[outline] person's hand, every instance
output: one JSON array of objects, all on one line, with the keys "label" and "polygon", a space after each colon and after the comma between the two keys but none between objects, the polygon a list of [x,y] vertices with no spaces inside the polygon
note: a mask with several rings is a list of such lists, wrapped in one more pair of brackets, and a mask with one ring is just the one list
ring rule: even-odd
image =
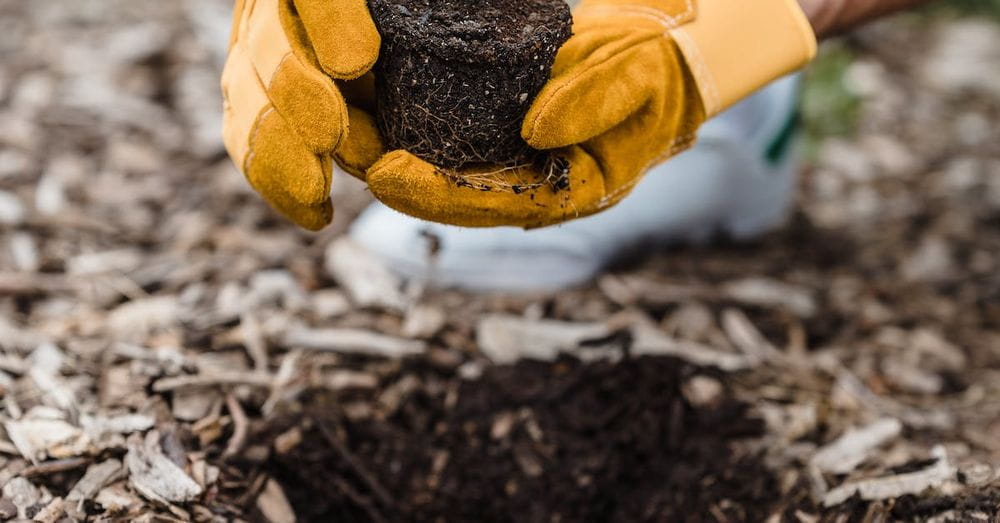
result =
[{"label": "person's hand", "polygon": [[691,146],[702,122],[772,80],[803,65],[815,54],[815,39],[795,0],[658,0],[584,0],[575,12],[574,35],[561,49],[553,69],[553,78],[536,99],[525,120],[521,134],[534,148],[552,151],[548,162],[514,168],[496,166],[456,172],[436,167],[403,150],[378,155],[381,144],[373,118],[361,110],[352,111],[351,133],[336,157],[341,166],[356,175],[365,175],[372,193],[392,208],[427,220],[464,226],[507,226],[538,227],[590,215],[610,207],[628,195],[648,168]]},{"label": "person's hand", "polygon": [[236,0],[229,55],[222,79],[224,99],[224,141],[229,154],[254,188],[277,210],[306,229],[317,230],[331,222],[333,211],[330,198],[333,153],[343,143],[348,131],[348,108],[335,80],[357,79],[371,69],[378,56],[380,39],[368,11],[366,0]]}]

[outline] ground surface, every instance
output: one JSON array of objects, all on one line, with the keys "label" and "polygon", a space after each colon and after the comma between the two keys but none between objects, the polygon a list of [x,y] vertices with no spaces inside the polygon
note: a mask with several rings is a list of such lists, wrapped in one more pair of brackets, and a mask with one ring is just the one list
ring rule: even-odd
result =
[{"label": "ground surface", "polygon": [[0,517],[154,520],[298,520],[723,521],[989,521],[1000,511],[1000,130],[1000,26],[986,18],[940,13],[883,23],[834,46],[814,70],[806,106],[815,159],[806,169],[796,213],[788,227],[753,245],[682,249],[638,260],[586,287],[558,294],[510,298],[384,286],[366,298],[353,271],[375,266],[339,235],[367,198],[363,191],[341,183],[337,226],[315,237],[297,231],[264,208],[225,159],[218,136],[217,76],[228,29],[227,2],[106,0],[32,2],[0,0],[0,451]]}]

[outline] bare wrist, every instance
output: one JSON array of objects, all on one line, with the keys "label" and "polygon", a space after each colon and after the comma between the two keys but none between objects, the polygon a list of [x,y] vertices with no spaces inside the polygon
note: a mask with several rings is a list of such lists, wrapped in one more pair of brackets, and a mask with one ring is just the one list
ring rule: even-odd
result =
[{"label": "bare wrist", "polygon": [[819,39],[826,37],[833,31],[838,22],[838,18],[842,15],[845,5],[845,0],[798,0],[801,7],[806,15],[812,26],[814,31]]},{"label": "bare wrist", "polygon": [[927,2],[927,0],[797,0],[813,27],[815,34],[821,39],[848,30],[880,16],[911,7]]}]

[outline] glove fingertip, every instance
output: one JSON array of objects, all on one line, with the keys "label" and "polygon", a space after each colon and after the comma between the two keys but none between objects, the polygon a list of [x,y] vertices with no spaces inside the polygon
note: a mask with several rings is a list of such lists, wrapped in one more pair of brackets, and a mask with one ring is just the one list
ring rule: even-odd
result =
[{"label": "glove fingertip", "polygon": [[405,150],[395,150],[387,153],[369,168],[367,175],[367,181],[372,194],[379,198],[404,191],[416,184],[411,182],[415,181],[418,183],[427,181],[415,179],[428,175],[433,175],[435,167]]},{"label": "glove fingertip", "polygon": [[328,75],[334,78],[346,80],[355,79],[369,72],[377,61],[379,56],[381,41],[380,36],[373,24],[369,27],[360,28],[344,41],[335,56],[330,57],[326,60],[320,55],[320,61]]},{"label": "glove fingertip", "polygon": [[332,171],[331,160],[325,156],[317,156],[301,143],[278,112],[271,111],[262,116],[255,130],[251,156],[246,166],[246,175],[254,186],[267,197],[269,193],[283,193],[301,205],[308,206],[318,205],[329,199]]},{"label": "glove fingertip", "polygon": [[604,130],[595,116],[593,107],[572,100],[580,100],[586,93],[581,93],[577,82],[554,80],[547,85],[536,99],[525,118],[522,128],[522,136],[528,144],[537,149],[544,150],[559,148],[581,143],[595,136]]},{"label": "glove fingertip", "polygon": [[395,150],[386,154],[370,168],[367,174],[367,183],[372,194],[380,201],[391,208],[408,215],[435,222],[446,223],[452,207],[447,197],[450,193],[448,183],[435,166],[404,150]]},{"label": "glove fingertip", "polygon": [[316,206],[303,208],[288,216],[295,223],[302,228],[312,232],[319,232],[327,226],[333,221],[334,212],[332,202],[328,201],[323,204]]},{"label": "glove fingertip", "polygon": [[336,161],[345,171],[362,180],[366,179],[365,172],[385,154],[385,146],[373,116],[365,111],[353,106],[348,106],[350,125],[347,136],[335,154]]},{"label": "glove fingertip", "polygon": [[367,0],[294,0],[298,12],[309,36],[313,50],[324,72],[335,79],[350,80],[361,76],[369,71],[377,61],[381,45],[381,38],[368,10]]},{"label": "glove fingertip", "polygon": [[303,65],[292,55],[281,63],[269,87],[269,97],[275,107],[288,122],[311,151],[317,154],[330,154],[338,147],[346,135],[348,118],[346,104],[333,82],[318,72]]}]

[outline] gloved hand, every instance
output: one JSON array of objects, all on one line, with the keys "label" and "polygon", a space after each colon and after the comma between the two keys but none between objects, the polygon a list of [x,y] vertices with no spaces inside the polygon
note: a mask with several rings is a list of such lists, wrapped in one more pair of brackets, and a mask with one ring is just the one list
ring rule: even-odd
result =
[{"label": "gloved hand", "polygon": [[510,169],[491,167],[454,172],[438,168],[404,151],[392,151],[378,158],[381,142],[370,114],[353,110],[351,133],[336,157],[348,172],[366,176],[371,192],[387,205],[407,214],[436,222],[475,227],[504,226],[538,227],[591,215],[618,203],[633,189],[647,169],[692,145],[701,123],[770,81],[807,63],[815,53],[817,42],[795,0],[584,0],[574,14],[574,35],[558,53],[551,80],[538,96],[524,122],[522,135],[533,148],[552,150],[555,163]]},{"label": "gloved hand", "polygon": [[306,229],[317,230],[331,222],[333,210],[330,200],[333,153],[343,142],[348,130],[348,108],[335,80],[357,79],[371,69],[379,54],[380,37],[369,15],[366,0],[236,0],[229,55],[222,79],[224,99],[224,141],[229,154],[254,188],[276,209]]}]

